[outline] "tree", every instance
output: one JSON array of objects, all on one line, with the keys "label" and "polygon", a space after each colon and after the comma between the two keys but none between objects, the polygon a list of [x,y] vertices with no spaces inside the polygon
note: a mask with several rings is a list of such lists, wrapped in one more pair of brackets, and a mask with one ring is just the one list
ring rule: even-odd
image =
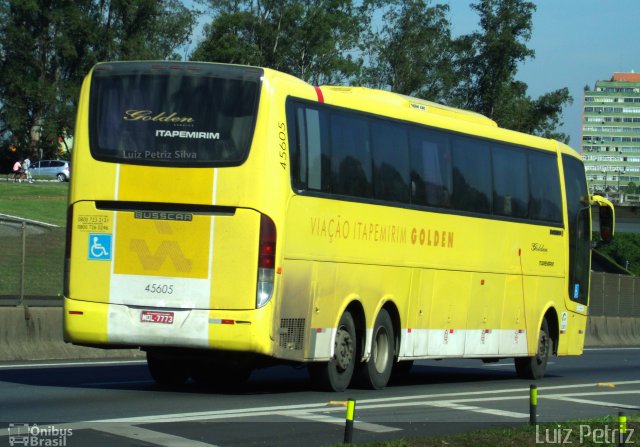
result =
[{"label": "tree", "polygon": [[364,70],[360,82],[373,87],[388,89],[395,92],[435,101],[443,101],[447,99],[456,78],[456,71],[452,61],[454,50],[451,37],[450,24],[447,18],[448,5],[429,6],[430,0],[411,0],[389,3],[387,11],[383,15],[383,26],[380,33],[374,33],[368,41],[367,50],[369,64]]},{"label": "tree", "polygon": [[573,102],[567,88],[562,88],[533,99],[527,95],[527,84],[516,80],[518,65],[535,56],[535,52],[527,47],[526,42],[531,38],[532,16],[536,8],[533,2],[522,0],[479,0],[471,7],[478,12],[480,20],[480,30],[456,40],[457,54],[456,63],[467,68],[451,100],[452,104],[479,112],[497,121],[502,127],[564,141],[568,141],[568,136],[556,131],[561,122],[562,107]]},{"label": "tree", "polygon": [[638,186],[633,182],[629,182],[624,189],[625,194],[633,194],[637,193],[638,189]]},{"label": "tree", "polygon": [[0,124],[0,134],[9,138],[22,154],[35,154],[41,157],[56,157],[59,138],[72,134],[81,80],[95,63],[102,60],[140,59],[176,57],[172,52],[187,40],[195,20],[193,13],[176,0],[0,0]]},{"label": "tree", "polygon": [[212,21],[205,28],[205,36],[192,55],[190,59],[263,66],[289,73],[313,84],[336,83],[345,82],[358,73],[362,62],[356,53],[361,36],[370,23],[374,3],[369,1],[357,2],[353,0],[314,0],[310,1],[296,0],[211,0]]},{"label": "tree", "polygon": [[[626,267],[628,262],[629,269],[635,275],[640,275],[640,235],[633,233],[621,233],[617,232],[613,240],[610,244],[599,246],[598,250],[602,253],[612,258],[620,265]],[[594,239],[599,240],[599,235],[594,232]]]}]

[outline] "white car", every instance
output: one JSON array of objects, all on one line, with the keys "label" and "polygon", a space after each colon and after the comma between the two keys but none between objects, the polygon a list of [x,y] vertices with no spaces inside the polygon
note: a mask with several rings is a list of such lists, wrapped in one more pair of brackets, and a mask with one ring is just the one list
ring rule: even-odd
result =
[{"label": "white car", "polygon": [[60,160],[42,160],[32,164],[30,168],[31,175],[35,179],[56,179],[61,182],[65,181],[69,181],[70,175],[70,164],[68,161]]}]

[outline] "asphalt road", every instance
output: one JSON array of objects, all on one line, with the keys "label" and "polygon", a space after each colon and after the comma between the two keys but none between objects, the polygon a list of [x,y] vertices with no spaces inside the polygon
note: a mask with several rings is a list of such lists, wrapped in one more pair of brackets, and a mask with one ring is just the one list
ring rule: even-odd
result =
[{"label": "asphalt road", "polygon": [[[160,389],[151,379],[144,364],[138,361],[104,362],[60,362],[21,364],[0,363],[0,445],[135,446],[232,446],[274,445],[310,447],[337,444],[343,441],[345,408],[339,404],[349,398],[356,399],[356,418],[353,440],[357,442],[453,432],[513,424],[527,424],[529,420],[529,382],[516,379],[512,360],[487,365],[471,360],[419,361],[407,377],[380,391],[351,389],[344,393],[324,393],[313,391],[305,369],[278,367],[255,372],[246,386],[238,390],[205,390],[190,384],[175,390]],[[577,418],[640,412],[640,348],[588,350],[583,356],[554,358],[545,379],[538,381],[538,421],[559,422]]]}]

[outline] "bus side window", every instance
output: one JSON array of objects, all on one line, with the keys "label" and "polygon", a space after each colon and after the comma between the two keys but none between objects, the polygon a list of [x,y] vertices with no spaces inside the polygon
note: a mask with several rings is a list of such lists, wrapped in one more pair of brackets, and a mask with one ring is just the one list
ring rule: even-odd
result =
[{"label": "bus side window", "polygon": [[527,217],[529,205],[529,195],[526,152],[522,150],[517,150],[504,146],[493,145],[492,150],[493,178],[493,204],[494,214],[512,217]]},{"label": "bus side window", "polygon": [[407,126],[403,126],[393,123],[386,123],[382,121],[373,121],[371,126],[373,154],[375,198],[389,201],[405,203],[409,203],[409,183],[408,179],[409,169],[409,159]]},{"label": "bus side window", "polygon": [[413,128],[410,134],[411,180],[411,203],[446,208],[450,208],[451,186],[451,161],[448,136],[425,130]]},{"label": "bus side window", "polygon": [[321,135],[320,118],[319,112],[315,109],[305,108],[306,122],[307,146],[308,180],[308,188],[314,190],[322,190],[322,175],[324,170],[322,164],[322,144],[323,140]]},{"label": "bus side window", "polygon": [[331,112],[331,192],[335,194],[343,194],[348,196],[366,198],[372,197],[372,168],[368,121],[362,117],[356,117],[340,112]]},{"label": "bus side window", "polygon": [[489,146],[487,142],[461,137],[454,137],[452,141],[453,169],[453,187],[452,204],[454,208],[463,211],[489,214],[491,211],[492,179]]},{"label": "bus side window", "polygon": [[559,176],[556,156],[535,151],[529,151],[528,156],[528,167],[530,191],[529,216],[532,219],[558,223],[562,223],[562,203]]}]

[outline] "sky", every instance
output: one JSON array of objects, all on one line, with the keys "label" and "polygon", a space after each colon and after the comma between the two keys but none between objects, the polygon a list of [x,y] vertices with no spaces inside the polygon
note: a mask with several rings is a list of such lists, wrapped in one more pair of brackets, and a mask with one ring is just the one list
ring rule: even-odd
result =
[{"label": "sky", "polygon": [[[563,87],[568,87],[574,103],[563,110],[563,125],[560,130],[570,136],[569,145],[579,151],[581,136],[581,114],[584,85],[594,88],[595,80],[609,80],[614,72],[640,72],[640,0],[532,0],[537,7],[533,17],[532,39],[526,45],[535,51],[535,58],[525,61],[520,67],[516,78],[528,84],[528,95],[534,98]],[[434,4],[449,4],[453,35],[468,34],[478,29],[478,15],[470,8],[471,0],[435,0]]]}]

